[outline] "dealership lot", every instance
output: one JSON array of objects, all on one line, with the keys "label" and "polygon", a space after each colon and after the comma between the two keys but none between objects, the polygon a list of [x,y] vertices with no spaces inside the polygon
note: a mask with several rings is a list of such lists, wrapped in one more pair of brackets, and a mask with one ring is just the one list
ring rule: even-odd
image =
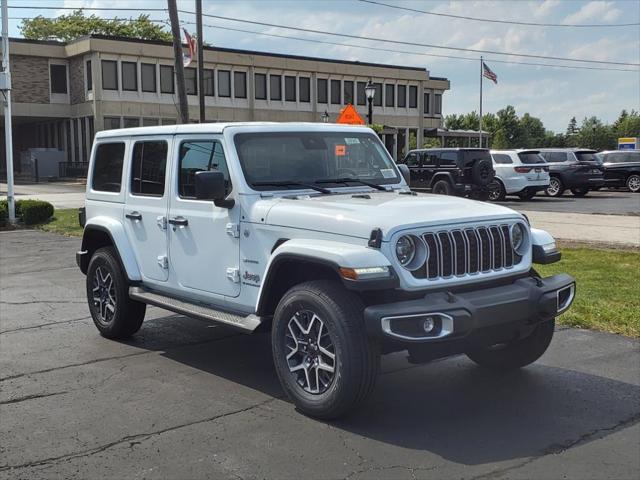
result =
[{"label": "dealership lot", "polygon": [[85,301],[84,278],[75,267],[74,254],[80,240],[34,231],[0,232],[0,359],[0,478],[174,477],[189,478],[299,478],[306,476],[325,478],[422,478],[445,477],[474,478],[502,476],[510,478],[636,478],[640,463],[637,453],[640,446],[640,342],[624,337],[560,327],[549,352],[537,364],[516,374],[500,375],[483,372],[462,356],[422,366],[409,365],[401,353],[383,359],[380,380],[371,401],[353,417],[339,422],[320,422],[301,416],[283,396],[272,367],[268,335],[246,336],[151,307],[141,332],[128,342],[113,342],[99,337],[89,317]]}]

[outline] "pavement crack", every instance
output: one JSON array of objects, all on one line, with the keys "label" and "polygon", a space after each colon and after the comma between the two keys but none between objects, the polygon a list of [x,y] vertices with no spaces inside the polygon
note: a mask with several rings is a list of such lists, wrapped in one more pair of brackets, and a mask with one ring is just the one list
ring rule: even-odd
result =
[{"label": "pavement crack", "polygon": [[0,405],[5,405],[18,403],[34,399],[44,398],[64,394],[69,392],[67,391],[62,391],[58,392],[42,394],[35,394],[18,397],[10,399],[11,400],[0,401]]},{"label": "pavement crack", "polygon": [[64,300],[29,300],[27,301],[0,301],[0,304],[11,305],[21,305],[42,304],[86,304],[86,301]]},{"label": "pavement crack", "polygon": [[280,399],[280,397],[273,397],[247,407],[189,422],[165,428],[150,432],[128,435],[117,440],[92,448],[69,454],[46,458],[41,460],[21,464],[0,466],[0,471],[28,468],[45,465],[58,463],[78,458],[87,457],[103,452],[109,449],[122,444],[129,444],[130,449],[143,442],[153,437],[194,425],[217,421],[223,418],[244,413]]},{"label": "pavement crack", "polygon": [[9,333],[17,332],[26,330],[37,329],[60,324],[70,323],[78,321],[86,320],[92,318],[89,316],[84,316],[82,317],[65,320],[34,325],[29,326],[10,329],[0,331],[0,335],[4,334]]}]

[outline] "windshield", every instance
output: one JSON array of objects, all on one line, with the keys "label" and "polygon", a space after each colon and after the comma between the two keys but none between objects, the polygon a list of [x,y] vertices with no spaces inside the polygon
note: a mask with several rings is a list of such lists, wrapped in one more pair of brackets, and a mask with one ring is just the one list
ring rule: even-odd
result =
[{"label": "windshield", "polygon": [[331,188],[358,185],[344,183],[345,179],[353,178],[377,185],[397,183],[400,181],[394,163],[375,134],[339,131],[337,132],[278,132],[242,133],[235,135],[234,141],[243,172],[248,183],[254,190],[276,190],[280,187],[291,188],[297,186],[303,188],[302,183],[311,184],[318,182]]},{"label": "windshield", "polygon": [[575,154],[578,160],[584,162],[596,162],[600,163],[597,157],[595,152],[575,152]]},{"label": "windshield", "polygon": [[523,164],[531,164],[546,163],[543,157],[539,153],[535,152],[521,152],[523,153],[518,153],[518,157]]}]

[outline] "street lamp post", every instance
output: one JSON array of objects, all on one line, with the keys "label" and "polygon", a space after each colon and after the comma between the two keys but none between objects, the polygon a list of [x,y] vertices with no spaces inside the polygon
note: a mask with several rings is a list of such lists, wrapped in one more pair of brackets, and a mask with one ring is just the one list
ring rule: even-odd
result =
[{"label": "street lamp post", "polygon": [[368,105],[368,124],[373,126],[373,100],[375,96],[376,91],[375,87],[370,80],[365,87],[365,93]]}]

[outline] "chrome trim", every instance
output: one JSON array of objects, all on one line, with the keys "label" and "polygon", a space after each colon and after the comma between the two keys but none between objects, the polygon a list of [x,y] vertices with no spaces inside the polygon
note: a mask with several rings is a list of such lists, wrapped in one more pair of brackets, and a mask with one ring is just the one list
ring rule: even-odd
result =
[{"label": "chrome trim", "polygon": [[[557,309],[557,314],[561,313],[567,310],[571,305],[575,296],[575,283],[573,283],[568,286],[560,289],[556,291]],[[570,294],[566,301],[560,306],[560,293],[570,288]]]},{"label": "chrome trim", "polygon": [[[427,312],[419,314],[407,315],[385,317],[381,318],[381,327],[384,333],[390,336],[406,340],[419,340],[423,341],[436,340],[448,336],[453,333],[453,317],[447,314],[440,312]],[[440,318],[441,325],[441,329],[438,335],[422,337],[411,337],[393,332],[391,328],[391,320],[406,319],[428,316],[436,316]]]}]

